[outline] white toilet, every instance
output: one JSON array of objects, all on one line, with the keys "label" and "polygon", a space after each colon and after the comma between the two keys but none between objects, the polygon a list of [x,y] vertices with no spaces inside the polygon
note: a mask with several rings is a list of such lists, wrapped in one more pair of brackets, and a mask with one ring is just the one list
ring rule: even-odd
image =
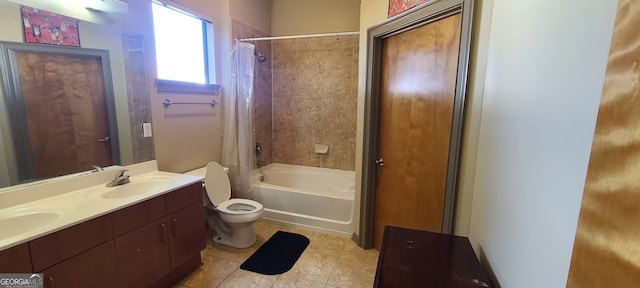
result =
[{"label": "white toilet", "polygon": [[251,200],[238,198],[230,199],[231,193],[231,186],[226,172],[222,166],[216,162],[214,161],[208,163],[207,167],[187,172],[186,174],[201,176],[205,177],[204,187],[206,191],[205,203],[205,207],[211,211],[207,219],[208,224],[217,234],[213,237],[213,241],[220,244],[238,248],[245,248],[254,244],[256,239],[252,224],[262,216],[264,212],[263,205],[258,202]]}]

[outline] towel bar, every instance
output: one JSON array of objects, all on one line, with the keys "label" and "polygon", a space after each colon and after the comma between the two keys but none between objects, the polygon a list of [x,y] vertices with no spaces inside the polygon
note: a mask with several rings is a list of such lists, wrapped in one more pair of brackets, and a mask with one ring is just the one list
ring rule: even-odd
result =
[{"label": "towel bar", "polygon": [[214,100],[209,101],[211,102],[174,102],[168,99],[166,99],[162,101],[162,103],[166,109],[167,108],[173,104],[184,104],[203,105],[209,105],[212,107],[214,107],[218,105],[218,103]]}]

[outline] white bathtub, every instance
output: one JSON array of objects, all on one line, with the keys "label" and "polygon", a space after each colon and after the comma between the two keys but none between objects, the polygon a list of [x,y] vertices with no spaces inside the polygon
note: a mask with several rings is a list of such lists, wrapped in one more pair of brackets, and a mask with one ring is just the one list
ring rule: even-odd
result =
[{"label": "white bathtub", "polygon": [[[274,163],[257,170],[253,178],[253,192],[251,198],[263,204],[265,208],[264,219],[292,226],[300,226],[331,233],[351,236],[354,230],[352,222],[354,199],[355,175],[354,171],[349,171]],[[261,175],[264,181],[260,181]]]}]

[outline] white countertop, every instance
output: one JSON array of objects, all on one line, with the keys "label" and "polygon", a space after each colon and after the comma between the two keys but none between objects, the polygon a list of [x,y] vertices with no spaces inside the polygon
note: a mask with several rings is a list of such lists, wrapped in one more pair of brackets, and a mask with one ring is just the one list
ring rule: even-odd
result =
[{"label": "white countertop", "polygon": [[69,179],[59,179],[11,190],[0,191],[0,251],[7,249],[40,237],[115,211],[175,190],[203,180],[204,177],[157,171],[155,160],[144,163],[121,167],[128,170],[127,175],[130,175],[130,183],[113,187],[105,187],[106,183],[112,180],[119,167],[115,169],[80,176]]}]

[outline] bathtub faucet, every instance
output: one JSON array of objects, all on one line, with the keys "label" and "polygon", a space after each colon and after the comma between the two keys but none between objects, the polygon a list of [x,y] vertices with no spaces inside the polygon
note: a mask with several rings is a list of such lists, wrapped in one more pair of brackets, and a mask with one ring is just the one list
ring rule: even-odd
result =
[{"label": "bathtub faucet", "polygon": [[257,168],[260,168],[265,166],[268,164],[264,161],[262,161],[258,160],[257,163]]}]

